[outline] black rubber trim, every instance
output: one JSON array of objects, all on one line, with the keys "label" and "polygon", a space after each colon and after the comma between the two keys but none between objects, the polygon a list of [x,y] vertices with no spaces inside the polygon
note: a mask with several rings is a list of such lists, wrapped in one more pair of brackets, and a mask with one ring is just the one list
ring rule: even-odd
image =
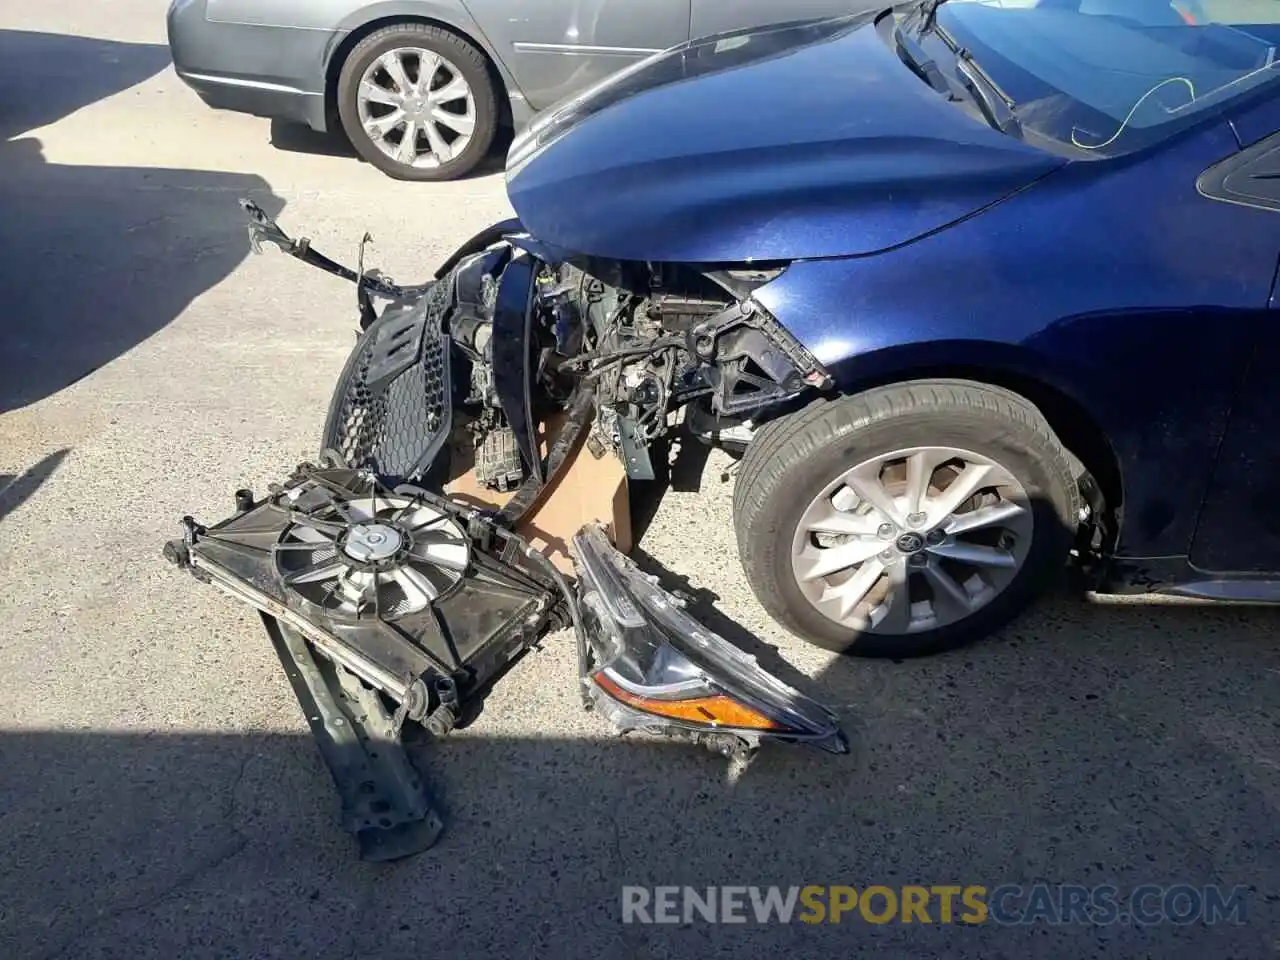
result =
[{"label": "black rubber trim", "polygon": [[524,230],[521,222],[514,217],[489,226],[463,243],[434,273],[435,279],[442,279],[452,271],[465,257],[478,252],[499,241],[509,233],[518,233]]},{"label": "black rubber trim", "polygon": [[542,483],[545,478],[543,464],[537,449],[532,399],[532,380],[534,375],[530,345],[534,286],[534,259],[527,254],[521,253],[514,257],[503,273],[499,284],[492,322],[492,359],[494,374],[494,388],[505,416],[514,433],[521,456],[531,477]]}]

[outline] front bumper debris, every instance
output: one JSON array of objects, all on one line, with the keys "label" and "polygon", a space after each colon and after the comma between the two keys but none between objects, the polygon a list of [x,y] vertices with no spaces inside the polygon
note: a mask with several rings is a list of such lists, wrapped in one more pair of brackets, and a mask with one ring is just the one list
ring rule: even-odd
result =
[{"label": "front bumper debris", "polygon": [[[260,500],[247,490],[237,491],[233,515],[208,527],[186,516],[182,537],[165,545],[168,560],[258,611],[338,789],[342,822],[368,860],[391,860],[426,850],[441,836],[442,823],[401,741],[406,722],[436,737],[450,734],[509,665],[550,631],[573,626],[584,706],[601,713],[620,734],[656,734],[698,743],[729,757],[747,756],[767,740],[811,744],[836,754],[848,750],[833,713],[761,669],[755,659],[713,632],[612,545],[602,529],[579,515],[554,537],[571,541],[572,579],[518,532],[539,501],[569,473],[597,411],[594,381],[584,377],[561,397],[562,425],[541,454],[535,431],[529,310],[533,276],[518,244],[491,253],[517,266],[486,286],[485,260],[466,260],[519,224],[500,224],[473,239],[428,284],[400,286],[362,266],[352,271],[315,252],[306,239],[291,239],[255,205],[245,201],[254,247],[270,242],[296,258],[356,284],[362,333],[337,386],[325,427],[320,466],[304,463]],[[499,408],[511,432],[499,473],[525,477],[502,507],[462,502],[437,492],[450,471],[450,442],[467,402],[453,371],[486,404],[484,416]],[[493,312],[488,339],[464,335],[471,307]],[[468,379],[450,362],[456,351],[472,365]],[[492,384],[475,364],[486,357],[492,361]],[[379,314],[371,306],[374,296],[391,301]]]},{"label": "front bumper debris", "polygon": [[575,633],[584,701],[624,733],[660,734],[702,744],[724,755],[748,754],[766,740],[810,743],[837,753],[846,749],[833,714],[764,671],[748,656],[689,616],[679,602],[610,545],[600,528],[589,525],[573,539],[577,584],[571,584],[544,556],[489,515],[410,485],[387,490],[371,472],[305,464],[261,500],[239,490],[234,515],[210,527],[184,517],[182,538],[165,545],[168,560],[258,610],[337,786],[345,828],[356,836],[364,859],[394,859],[425,850],[440,836],[441,823],[399,739],[405,722],[417,723],[431,736],[445,736],[506,666],[550,631],[571,624]]}]

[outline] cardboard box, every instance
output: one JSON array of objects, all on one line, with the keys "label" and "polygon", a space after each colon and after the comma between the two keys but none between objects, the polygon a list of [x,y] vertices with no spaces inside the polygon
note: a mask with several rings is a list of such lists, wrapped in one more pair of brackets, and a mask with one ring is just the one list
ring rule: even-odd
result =
[{"label": "cardboard box", "polygon": [[[603,524],[619,551],[628,552],[633,545],[626,473],[623,465],[610,449],[597,459],[585,444],[585,431],[557,481],[550,484],[516,530],[545,553],[562,572],[573,574],[573,564],[568,552],[568,541],[585,523],[596,522]],[[453,498],[479,506],[502,508],[514,495],[514,490],[504,493],[486,488],[478,483],[473,472],[473,450],[468,436],[455,437],[452,451],[455,476],[444,489]],[[541,426],[539,442],[544,458],[549,446],[548,437],[554,438],[563,422],[563,417],[556,417]]]}]

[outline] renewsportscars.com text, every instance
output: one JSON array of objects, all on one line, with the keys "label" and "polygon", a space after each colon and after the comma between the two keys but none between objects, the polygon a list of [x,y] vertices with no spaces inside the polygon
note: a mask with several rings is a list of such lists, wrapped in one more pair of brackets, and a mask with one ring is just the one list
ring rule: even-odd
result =
[{"label": "renewsportscars.com text", "polygon": [[733,923],[775,924],[780,923],[830,924],[851,923],[1054,925],[1242,923],[1246,920],[1245,887],[1226,890],[1215,886],[1146,884],[1124,891],[1115,886],[1041,885],[955,885],[857,886],[814,886],[622,887],[622,922],[648,924]]}]

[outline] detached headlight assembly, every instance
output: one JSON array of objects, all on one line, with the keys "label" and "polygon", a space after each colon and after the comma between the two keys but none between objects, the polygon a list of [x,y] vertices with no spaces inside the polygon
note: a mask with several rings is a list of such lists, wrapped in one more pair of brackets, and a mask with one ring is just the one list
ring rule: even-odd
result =
[{"label": "detached headlight assembly", "polygon": [[583,679],[594,705],[623,732],[636,730],[679,736],[699,742],[728,755],[755,748],[764,738],[807,742],[840,754],[848,750],[833,713],[761,669],[754,658],[723,639],[687,613],[681,603],[612,546],[599,526],[588,526],[573,538],[572,549],[579,573],[579,607],[591,648]]}]

